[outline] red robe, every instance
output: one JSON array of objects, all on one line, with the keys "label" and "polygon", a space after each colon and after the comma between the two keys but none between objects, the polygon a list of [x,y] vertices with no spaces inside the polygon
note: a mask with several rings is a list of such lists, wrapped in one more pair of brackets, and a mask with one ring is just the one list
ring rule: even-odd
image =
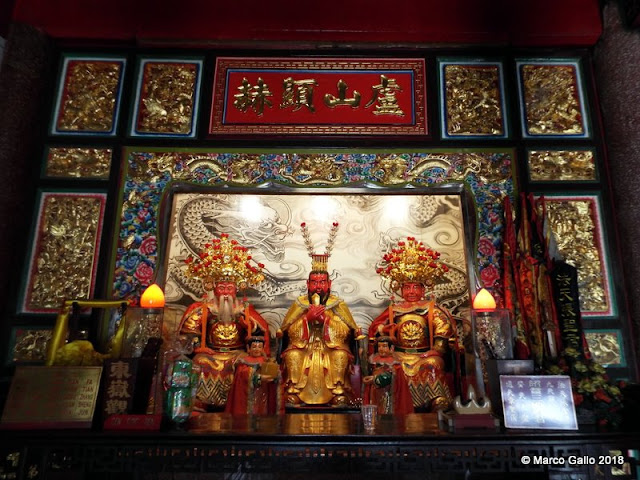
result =
[{"label": "red robe", "polygon": [[282,393],[282,383],[280,378],[276,378],[274,382],[262,382],[259,378],[261,365],[268,359],[264,357],[243,356],[236,360],[234,377],[232,385],[228,395],[225,407],[225,412],[235,415],[272,415],[284,413],[284,397]]},{"label": "red robe", "polygon": [[392,356],[383,357],[375,355],[370,358],[370,364],[374,367],[373,374],[374,378],[387,373],[391,374],[391,383],[386,386],[378,386],[376,380],[372,383],[365,385],[363,403],[378,405],[378,413],[383,414],[406,415],[404,414],[414,413],[413,403],[406,377],[402,368],[401,363]]}]

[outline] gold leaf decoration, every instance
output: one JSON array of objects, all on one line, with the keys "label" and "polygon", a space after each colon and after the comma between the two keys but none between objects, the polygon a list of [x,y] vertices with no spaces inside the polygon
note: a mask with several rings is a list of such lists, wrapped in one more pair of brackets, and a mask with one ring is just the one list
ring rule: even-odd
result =
[{"label": "gold leaf decoration", "polygon": [[572,65],[523,65],[522,70],[522,77],[526,115],[526,124],[527,132],[531,135],[571,135],[584,134],[583,117],[578,88],[576,67]]},{"label": "gold leaf decoration", "polygon": [[46,194],[43,200],[36,242],[37,247],[31,266],[31,275],[27,295],[26,307],[31,310],[50,309],[58,309],[65,299],[90,299],[93,277],[93,268],[97,253],[98,237],[102,219],[104,196],[100,195],[56,194]]},{"label": "gold leaf decoration", "polygon": [[504,135],[499,69],[498,65],[446,65],[444,71],[445,92],[447,127],[447,134],[451,136],[472,135]]},{"label": "gold leaf decoration", "polygon": [[138,117],[136,121],[136,131],[143,133],[189,134],[193,129],[192,118],[194,107],[195,89],[199,67],[196,63],[154,62],[145,62],[143,70],[143,83],[141,88]]},{"label": "gold leaf decoration", "polygon": [[56,127],[60,131],[75,132],[79,131],[100,132],[110,132],[114,126],[114,115],[120,80],[122,72],[122,63],[114,61],[80,60],[71,60],[68,65]]},{"label": "gold leaf decoration", "polygon": [[594,152],[587,150],[585,151],[531,151],[528,156],[529,174],[532,181],[583,181],[596,180],[596,174]]},{"label": "gold leaf decoration", "polygon": [[555,235],[559,251],[569,263],[578,269],[578,280],[580,292],[580,304],[582,312],[605,312],[609,310],[610,302],[606,283],[607,278],[603,263],[604,261],[601,250],[599,229],[596,221],[598,214],[594,199],[555,199],[548,196],[545,200],[551,228]]},{"label": "gold leaf decoration", "polygon": [[46,168],[46,175],[52,177],[88,178],[103,179],[108,179],[111,165],[112,149],[79,148],[53,147],[49,149]]}]

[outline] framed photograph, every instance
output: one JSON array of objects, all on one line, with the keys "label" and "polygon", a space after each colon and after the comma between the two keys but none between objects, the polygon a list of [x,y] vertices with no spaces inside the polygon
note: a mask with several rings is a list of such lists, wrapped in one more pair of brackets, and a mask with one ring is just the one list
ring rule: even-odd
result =
[{"label": "framed photograph", "polygon": [[460,185],[425,188],[408,188],[298,189],[274,186],[261,189],[208,188],[189,185],[174,185],[166,197],[164,225],[161,235],[166,238],[163,264],[158,277],[164,285],[167,304],[174,310],[183,311],[192,303],[201,299],[204,293],[200,280],[185,277],[187,255],[199,255],[204,245],[224,234],[250,250],[253,259],[264,265],[265,280],[244,293],[267,321],[273,334],[280,325],[290,304],[306,290],[306,281],[311,270],[311,260],[301,232],[301,224],[305,222],[314,249],[323,253],[332,224],[337,222],[339,227],[328,263],[332,291],[346,302],[359,326],[364,329],[387,307],[391,294],[388,283],[376,272],[376,268],[394,243],[411,236],[439,252],[449,271],[435,289],[437,301],[458,316],[466,315],[469,305],[469,281],[474,282],[473,256],[474,216],[469,197]]}]

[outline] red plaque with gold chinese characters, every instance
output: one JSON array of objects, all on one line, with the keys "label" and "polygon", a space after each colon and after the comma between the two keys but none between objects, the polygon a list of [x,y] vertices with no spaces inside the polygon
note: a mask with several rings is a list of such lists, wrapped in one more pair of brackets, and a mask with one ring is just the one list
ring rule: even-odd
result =
[{"label": "red plaque with gold chinese characters", "polygon": [[303,58],[223,58],[217,58],[209,133],[213,135],[361,135],[365,136],[388,135],[412,136],[428,134],[426,112],[426,86],[425,63],[423,59]]}]

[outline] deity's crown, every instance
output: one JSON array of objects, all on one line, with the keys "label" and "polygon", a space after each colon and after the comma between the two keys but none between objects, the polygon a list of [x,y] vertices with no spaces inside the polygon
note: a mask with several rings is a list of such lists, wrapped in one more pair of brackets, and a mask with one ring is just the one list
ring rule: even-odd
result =
[{"label": "deity's crown", "polygon": [[335,243],[337,232],[339,226],[338,222],[333,222],[330,231],[325,251],[323,254],[314,253],[313,245],[310,238],[310,234],[307,226],[304,221],[301,225],[302,234],[308,253],[312,260],[312,272],[328,272],[328,260]]},{"label": "deity's crown", "polygon": [[262,273],[263,264],[252,262],[251,252],[235,240],[230,239],[228,234],[222,232],[219,238],[213,238],[212,242],[206,244],[197,257],[190,256],[184,261],[187,265],[186,276],[203,280],[209,278],[216,282],[234,282],[238,288],[244,288],[248,285],[256,285],[265,279]]},{"label": "deity's crown", "polygon": [[439,261],[440,253],[427,247],[421,242],[412,237],[407,237],[406,241],[398,241],[395,247],[383,256],[382,261],[376,272],[385,278],[389,278],[392,282],[392,289],[396,290],[406,283],[421,283],[428,286],[433,286],[438,278],[442,277],[449,269],[445,264]]}]

